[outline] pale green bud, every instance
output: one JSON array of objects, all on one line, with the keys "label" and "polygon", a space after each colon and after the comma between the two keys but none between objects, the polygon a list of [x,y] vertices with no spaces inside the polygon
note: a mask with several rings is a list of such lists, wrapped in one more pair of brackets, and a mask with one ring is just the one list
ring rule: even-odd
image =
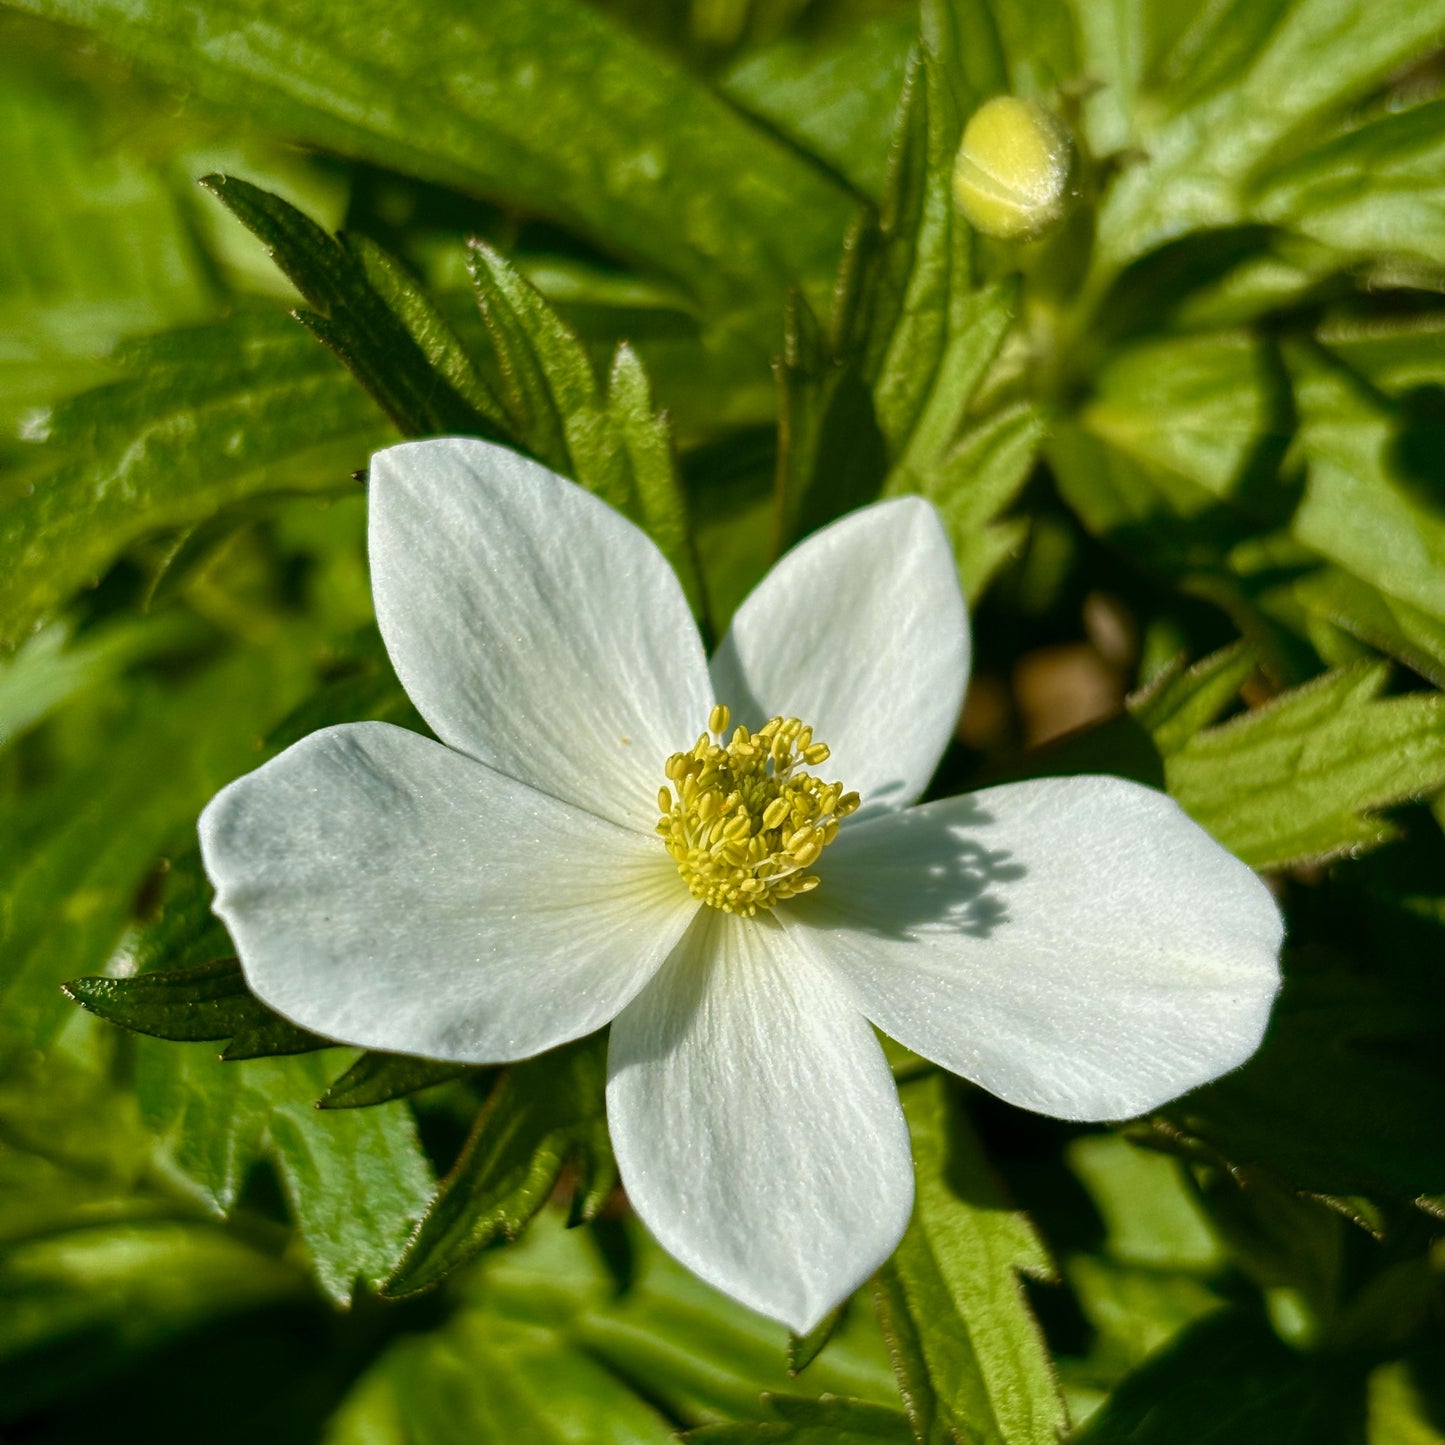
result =
[{"label": "pale green bud", "polygon": [[976,231],[1002,239],[1034,239],[1060,222],[1068,208],[1075,154],[1072,139],[1062,122],[1038,103],[1005,94],[988,100],[973,113],[964,130],[953,173],[953,194],[958,207]]}]

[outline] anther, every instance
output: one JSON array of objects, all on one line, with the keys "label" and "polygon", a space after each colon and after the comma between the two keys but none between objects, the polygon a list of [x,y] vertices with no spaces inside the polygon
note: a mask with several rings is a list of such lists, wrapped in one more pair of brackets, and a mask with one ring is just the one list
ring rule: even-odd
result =
[{"label": "anther", "polygon": [[710,709],[707,733],[700,735],[691,751],[670,756],[663,769],[672,786],[658,789],[659,818],[657,829],[692,895],[718,909],[749,915],[817,887],[818,877],[804,874],[838,833],[838,820],[859,806],[857,793],[844,794],[842,784],[825,782],[802,769],[827,761],[829,750],[799,718],[772,717],[754,732],[740,724],[728,734],[732,715],[724,703]]}]

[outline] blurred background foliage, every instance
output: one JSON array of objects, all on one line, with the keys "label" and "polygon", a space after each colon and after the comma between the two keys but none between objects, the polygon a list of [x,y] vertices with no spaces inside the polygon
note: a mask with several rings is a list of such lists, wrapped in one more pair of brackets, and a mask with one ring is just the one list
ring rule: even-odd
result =
[{"label": "blurred background foliage", "polygon": [[[1445,1441],[1445,837],[1445,114],[1445,0],[756,0],[443,0],[327,6],[316,0],[23,0],[0,10],[6,223],[0,230],[0,1411],[5,1442],[176,1441],[419,1445],[503,1441],[959,1441],[1403,1445]],[[1285,995],[1255,1061],[1149,1118],[1109,1131],[1032,1118],[897,1056],[919,1166],[919,1211],[895,1259],[816,1338],[791,1341],[672,1265],[630,1219],[607,1148],[598,1039],[501,1072],[336,1051],[269,1014],[246,993],[195,860],[194,817],[214,789],[317,725],[374,716],[418,727],[374,635],[364,562],[364,465],[375,446],[444,431],[499,437],[583,481],[646,526],[673,560],[712,636],[779,549],[849,507],[900,490],[931,496],[947,519],[976,618],[977,675],[936,792],[1007,778],[1105,770],[1155,783],[1270,879],[1289,914]],[[950,204],[949,179],[964,120],[994,93],[1038,99],[1072,127],[1081,152],[1071,219],[1043,241],[1010,246],[973,235]]]}]

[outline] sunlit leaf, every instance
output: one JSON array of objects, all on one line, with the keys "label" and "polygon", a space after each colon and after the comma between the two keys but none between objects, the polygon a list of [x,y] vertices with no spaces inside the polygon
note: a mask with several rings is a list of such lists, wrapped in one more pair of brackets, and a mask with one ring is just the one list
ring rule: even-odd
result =
[{"label": "sunlit leaf", "polygon": [[[103,4],[31,0],[29,12],[79,25],[100,42],[221,107],[306,142],[574,224],[614,253],[641,259],[687,286],[712,312],[748,311],[751,325],[772,332],[775,307],[758,308],[759,292],[779,298],[788,280],[823,275],[848,212],[844,192],[823,171],[746,119],[686,72],[581,0],[498,0],[483,15],[456,0],[400,11],[247,0],[211,5],[180,33],[167,6],[147,0],[109,0]],[[540,61],[563,35],[567,44],[552,63]]]},{"label": "sunlit leaf", "polygon": [[970,1129],[948,1097],[947,1086],[937,1075],[904,1086],[901,1091],[913,1138],[918,1177],[914,1219],[898,1250],[876,1277],[876,1299],[909,1419],[919,1440],[958,1438],[1004,1445],[1053,1445],[1066,1422],[1050,1358],[1021,1288],[1020,1275],[1052,1277],[1052,1264],[1027,1219],[1012,1209]]}]

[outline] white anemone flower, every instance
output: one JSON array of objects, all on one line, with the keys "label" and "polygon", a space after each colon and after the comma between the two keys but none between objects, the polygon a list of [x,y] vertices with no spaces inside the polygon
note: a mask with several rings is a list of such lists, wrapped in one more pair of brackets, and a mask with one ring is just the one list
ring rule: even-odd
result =
[{"label": "white anemone flower", "polygon": [[611,1024],[606,1108],[622,1179],[637,1213],[665,1248],[715,1287],[803,1333],[887,1259],[910,1219],[913,1173],[907,1127],[874,1025],[916,1053],[1021,1107],[1074,1121],[1137,1115],[1240,1064],[1258,1045],[1278,983],[1279,913],[1261,881],[1158,792],[1108,776],[1031,780],[916,806],[946,746],[962,702],[971,644],[953,558],[935,510],[919,498],[888,500],[852,513],[797,545],[747,597],[710,664],[676,575],[647,535],[584,489],[507,450],[471,439],[399,444],[371,463],[369,548],[377,621],[400,681],[438,740],[374,721],[321,729],[220,792],[200,820],[203,857],[251,988],[276,1011],[310,1030],[353,1045],[480,1065],[522,1060]]}]

